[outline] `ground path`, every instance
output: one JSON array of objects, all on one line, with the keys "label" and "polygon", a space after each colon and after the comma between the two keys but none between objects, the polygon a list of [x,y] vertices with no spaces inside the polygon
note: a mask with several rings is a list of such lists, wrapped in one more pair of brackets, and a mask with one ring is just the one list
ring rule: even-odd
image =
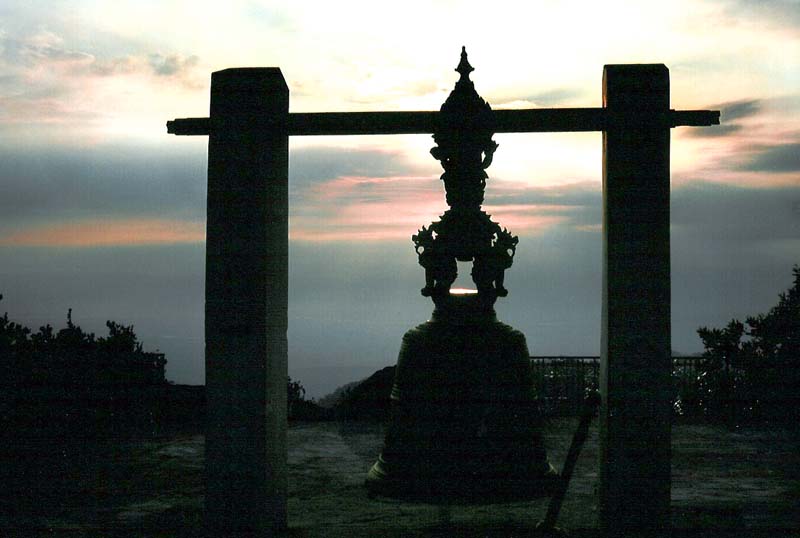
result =
[{"label": "ground path", "polygon": [[[492,536],[525,535],[545,513],[547,501],[452,508],[451,527],[443,530],[437,506],[368,499],[362,486],[364,474],[377,456],[382,440],[381,425],[356,423],[296,423],[289,427],[289,516],[292,536]],[[673,519],[678,527],[730,529],[734,534],[744,528],[748,536],[767,528],[800,529],[800,431],[783,428],[756,427],[732,432],[723,428],[704,425],[676,425],[673,430]],[[91,462],[66,508],[41,522],[49,536],[66,535],[197,536],[201,525],[203,480],[203,436],[180,435],[167,439],[142,441],[121,446],[103,461]],[[574,536],[591,535],[596,522],[594,491],[597,479],[598,436],[595,422],[577,466],[558,524],[577,531]],[[549,455],[556,467],[560,467],[577,421],[572,419],[553,419],[545,430]],[[10,528],[8,536],[18,535]],[[19,535],[32,536],[29,530]]]}]

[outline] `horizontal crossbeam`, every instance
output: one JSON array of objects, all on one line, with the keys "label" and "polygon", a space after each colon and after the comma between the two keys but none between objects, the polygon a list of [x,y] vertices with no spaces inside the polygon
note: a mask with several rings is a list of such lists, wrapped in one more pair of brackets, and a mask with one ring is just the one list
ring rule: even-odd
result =
[{"label": "horizontal crossbeam", "polygon": [[[658,113],[648,115],[634,114],[614,115],[605,108],[557,108],[543,109],[494,110],[494,133],[576,132],[605,131],[614,128],[706,126],[719,124],[720,111],[702,110],[670,111],[666,114]],[[400,111],[396,112],[340,112],[318,113],[289,113],[286,128],[289,136],[334,135],[429,134],[434,132],[439,111]],[[176,135],[210,135],[214,122],[209,118],[181,118],[167,122],[167,132]],[[269,128],[271,122],[265,121],[265,128]]]}]

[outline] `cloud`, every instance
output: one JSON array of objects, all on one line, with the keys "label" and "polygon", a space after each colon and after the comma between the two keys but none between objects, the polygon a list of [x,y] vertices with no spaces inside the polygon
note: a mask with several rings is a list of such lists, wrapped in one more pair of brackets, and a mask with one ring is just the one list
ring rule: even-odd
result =
[{"label": "cloud", "polygon": [[[184,231],[176,240],[195,241],[205,219],[205,160],[200,150],[191,158],[145,148],[104,146],[90,151],[72,152],[55,149],[35,152],[0,152],[0,236],[15,244],[43,242],[43,237],[53,237],[59,225],[79,226],[83,223],[127,221],[142,223],[155,221],[193,223],[192,233]],[[439,176],[408,162],[402,152],[368,148],[338,149],[327,147],[301,147],[290,151],[290,231],[292,239],[308,241],[405,241],[420,227],[436,219],[447,209]],[[552,229],[567,229],[594,234],[600,230],[602,201],[600,185],[591,181],[544,187],[490,178],[483,207],[493,219],[520,236],[544,233]],[[732,222],[732,215],[744,217],[752,206],[773,218],[781,212],[773,205],[784,200],[800,200],[797,190],[743,189],[686,181],[673,190],[673,222],[682,227],[712,214],[697,230],[729,238],[743,237],[772,221],[751,214],[747,228],[726,234],[724,229],[715,230],[715,224]],[[754,165],[787,168],[798,147],[792,145],[762,154]],[[780,237],[777,229],[791,230],[790,222],[783,221],[780,228],[770,227],[757,237]],[[98,242],[126,241],[123,231],[109,233],[104,240],[97,234]],[[714,203],[723,200],[736,205],[715,209]],[[147,233],[155,237],[163,232],[154,229]],[[713,207],[697,206],[699,199]],[[764,193],[781,193],[768,199]]]},{"label": "cloud", "polygon": [[600,197],[600,186],[595,182],[577,182],[563,185],[547,186],[534,186],[514,181],[505,181],[497,179],[490,179],[487,186],[486,195],[486,203],[493,205],[516,204],[540,204],[578,206],[585,206],[599,203]]},{"label": "cloud", "polygon": [[[141,49],[131,54],[110,55],[84,44],[66,43],[61,36],[47,29],[31,31],[22,29],[0,33],[0,107],[0,123],[9,130],[3,136],[33,133],[35,137],[53,138],[58,133],[71,140],[101,125],[119,124],[121,113],[143,102],[141,96],[152,94],[154,89],[169,84],[171,93],[202,87],[206,77],[198,77],[199,58],[195,55],[185,56],[175,52],[154,52]],[[58,125],[64,128],[41,132],[34,129],[42,125]],[[141,113],[130,111],[130,115],[134,121],[141,118]]]},{"label": "cloud", "polygon": [[601,223],[601,187],[595,182],[579,182],[554,186],[541,187],[500,180],[491,180],[487,190],[485,204],[488,212],[496,214],[504,225],[501,215],[506,215],[505,207],[520,208],[512,214],[509,224],[523,216],[521,232],[539,232],[554,225],[561,225],[584,232],[597,232]]},{"label": "cloud", "polygon": [[[437,218],[447,209],[441,182],[430,176],[390,175],[392,167],[387,165],[384,177],[347,175],[319,181],[298,195],[291,206],[293,238],[307,240],[404,240],[418,228]],[[758,243],[782,238],[792,241],[798,237],[796,204],[800,201],[800,188],[788,186],[768,188],[745,188],[722,184],[684,180],[672,190],[673,224],[677,230],[691,229],[693,233],[734,243],[745,239]],[[553,229],[570,230],[593,234],[599,233],[602,219],[602,198],[600,186],[595,181],[543,187],[490,178],[483,207],[495,220],[518,235],[541,234]],[[764,153],[760,158],[774,167],[788,168],[794,155],[800,153],[793,145],[774,153]]]},{"label": "cloud", "polygon": [[726,122],[731,120],[740,119],[756,115],[762,108],[762,100],[754,99],[719,104],[711,109],[719,108],[721,113],[721,121]]},{"label": "cloud", "polygon": [[719,0],[723,4],[728,6],[728,10],[731,16],[738,18],[747,17],[745,18],[756,19],[769,20],[776,24],[788,26],[796,30],[796,26],[800,21],[800,11],[797,0]]},{"label": "cloud", "polygon": [[289,159],[290,189],[303,189],[316,184],[343,176],[356,176],[387,177],[412,174],[420,170],[408,161],[404,154],[398,151],[369,148],[345,148],[329,146],[310,146],[291,149]]},{"label": "cloud", "polygon": [[21,226],[36,226],[53,222],[103,218],[152,218],[203,221],[205,213],[205,163],[201,154],[190,160],[184,155],[176,155],[155,151],[151,148],[103,146],[94,149],[72,152],[65,149],[52,148],[36,150],[0,151],[0,231],[20,230]]},{"label": "cloud", "polygon": [[[84,244],[130,243],[140,240],[126,235],[128,229],[138,229],[138,237],[151,237],[153,241],[196,241],[205,221],[206,161],[202,151],[195,154],[173,154],[147,147],[105,145],[74,152],[58,148],[0,152],[0,238],[7,244],[51,244],[62,240],[74,245],[81,241],[69,237],[85,237]],[[312,147],[294,149],[290,154],[290,206],[293,237],[313,240],[400,237],[407,237],[445,208],[440,183],[436,175],[416,176],[404,175],[415,169],[398,151]],[[100,222],[106,223],[105,233],[94,229],[103,227]],[[146,230],[155,220],[161,223]]]},{"label": "cloud", "polygon": [[702,138],[703,142],[693,149],[686,145],[675,146],[678,150],[675,154],[682,164],[675,168],[673,183],[695,179],[701,170],[704,179],[747,187],[760,186],[797,185],[800,168],[800,136],[795,119],[800,108],[800,96],[795,93],[775,97],[732,101],[711,107],[721,109],[722,125],[704,128],[684,129],[679,132],[681,137]]},{"label": "cloud", "polygon": [[800,187],[749,188],[697,181],[684,184],[672,190],[672,224],[677,234],[692,237],[692,242],[701,242],[709,247],[708,255],[714,255],[725,244],[748,250],[747,244],[761,244],[779,240],[800,241],[800,221],[796,207],[800,199]]},{"label": "cloud", "polygon": [[298,31],[300,23],[293,18],[287,10],[276,9],[274,5],[263,5],[257,2],[248,1],[243,3],[239,8],[244,16],[249,19],[256,20],[260,26],[269,28],[270,32],[291,32]]},{"label": "cloud", "polygon": [[357,148],[353,149],[313,146],[290,151],[289,176],[290,204],[290,235],[293,239],[315,241],[342,240],[374,240],[409,237],[420,225],[416,221],[430,220],[430,215],[435,215],[439,204],[443,204],[443,197],[438,193],[441,188],[436,175],[418,175],[422,170],[408,161],[403,152],[371,148]]},{"label": "cloud", "polygon": [[172,54],[165,56],[161,54],[151,54],[149,57],[149,64],[152,68],[154,73],[159,76],[176,77],[183,77],[190,73],[198,64],[199,58],[194,55],[187,57],[177,54]]},{"label": "cloud", "polygon": [[772,146],[762,150],[755,155],[752,159],[741,167],[742,170],[772,173],[800,172],[800,143],[796,142],[792,143]]},{"label": "cloud", "polygon": [[[92,237],[95,244],[127,243],[135,240],[125,236],[125,226],[141,229],[140,236],[168,237],[170,222],[195,223],[174,236],[175,240],[194,241],[205,220],[206,162],[202,151],[192,154],[173,154],[147,147],[104,145],[75,152],[56,147],[34,150],[0,151],[0,236],[6,244],[39,244],[56,242],[56,238],[72,243],[68,236]],[[440,183],[436,175],[416,176],[405,175],[416,169],[398,152],[362,149],[349,150],[319,147],[293,149],[290,153],[290,205],[293,236],[311,239],[406,237],[445,208]],[[105,235],[91,231],[97,222],[110,223]],[[145,232],[142,227],[156,220],[163,222],[160,226]]]},{"label": "cloud", "polygon": [[720,110],[720,125],[688,129],[683,134],[686,136],[694,138],[710,138],[725,137],[742,131],[743,127],[742,123],[732,121],[734,120],[747,119],[759,115],[762,111],[765,100],[757,99],[748,99],[729,102],[713,105],[708,107],[709,110]]},{"label": "cloud", "polygon": [[205,241],[205,226],[204,222],[157,219],[112,219],[107,218],[64,222],[53,224],[36,226],[12,233],[5,236],[0,235],[0,246],[72,247],[90,247],[117,245],[146,245],[188,243],[201,243]]},{"label": "cloud", "polygon": [[334,240],[382,240],[408,238],[422,225],[428,223],[446,208],[442,194],[435,178],[406,176],[380,177],[343,176],[322,182],[305,191],[304,196],[296,198],[296,204],[290,206],[290,237],[297,240],[327,241]]},{"label": "cloud", "polygon": [[686,130],[681,134],[684,136],[694,138],[717,138],[726,137],[741,131],[743,127],[738,124],[723,124],[719,125],[702,127],[696,127]]},{"label": "cloud", "polygon": [[[299,185],[291,192],[290,211],[290,236],[296,240],[319,241],[349,241],[405,240],[418,229],[436,219],[447,210],[442,183],[436,174],[415,175],[419,170],[405,163],[401,155],[383,151],[362,151],[350,156],[357,160],[350,162],[346,152],[331,153],[325,148],[311,148],[295,156],[299,170],[290,172],[290,185],[300,176]],[[515,182],[490,179],[483,208],[497,222],[518,234],[539,234],[557,225],[567,225],[583,231],[595,231],[600,222],[600,193],[598,184],[589,182],[549,187],[537,187]],[[354,174],[358,170],[368,170],[374,173],[367,175]],[[358,164],[362,160],[370,166]]]},{"label": "cloud", "polygon": [[570,103],[584,96],[586,93],[575,88],[557,88],[557,89],[534,93],[525,97],[518,97],[519,93],[514,92],[518,96],[512,97],[509,96],[512,92],[504,93],[490,93],[485,99],[489,102],[493,109],[508,108],[543,107],[549,107],[562,106],[566,103]]},{"label": "cloud", "polygon": [[145,65],[141,58],[130,56],[124,56],[105,60],[96,60],[89,66],[89,73],[102,77],[107,77],[117,75],[125,75],[143,71]]},{"label": "cloud", "polygon": [[40,30],[35,33],[21,38],[17,38],[0,33],[0,57],[9,63],[26,66],[32,66],[43,63],[69,63],[88,64],[94,60],[94,56],[87,53],[66,48],[61,37],[47,30]]}]

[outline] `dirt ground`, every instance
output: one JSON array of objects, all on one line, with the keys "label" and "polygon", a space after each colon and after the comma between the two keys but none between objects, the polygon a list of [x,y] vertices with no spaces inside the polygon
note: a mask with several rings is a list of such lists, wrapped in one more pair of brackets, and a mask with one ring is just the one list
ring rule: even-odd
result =
[{"label": "dirt ground", "polygon": [[[524,536],[545,513],[548,500],[452,508],[447,525],[440,507],[368,498],[362,486],[365,474],[380,450],[383,435],[380,424],[309,423],[292,425],[289,430],[289,516],[291,536],[309,537],[348,536]],[[203,492],[203,436],[185,434],[166,439],[126,443],[86,464],[85,470],[72,482],[72,489],[42,517],[31,518],[23,513],[0,515],[0,536],[197,536],[201,533]],[[676,425],[673,429],[673,461],[672,498],[674,527],[685,529],[728,529],[739,537],[778,528],[800,535],[800,431],[783,428],[756,427],[736,432],[704,425]],[[595,422],[579,461],[559,519],[559,525],[572,530],[572,536],[591,535],[596,525],[597,429]],[[549,457],[556,467],[561,466],[577,421],[569,419],[555,419],[545,429]]]}]

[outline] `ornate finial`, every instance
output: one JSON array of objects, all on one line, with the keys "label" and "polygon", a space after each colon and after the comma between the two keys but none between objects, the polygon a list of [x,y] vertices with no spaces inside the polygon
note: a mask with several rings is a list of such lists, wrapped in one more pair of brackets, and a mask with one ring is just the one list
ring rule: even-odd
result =
[{"label": "ornate finial", "polygon": [[469,63],[467,57],[467,53],[464,46],[462,46],[460,61],[456,69],[454,70],[461,74],[461,79],[468,79],[469,75],[474,69]]},{"label": "ornate finial", "polygon": [[444,183],[447,203],[450,207],[439,220],[422,229],[412,237],[421,265],[425,268],[426,286],[422,290],[422,295],[432,297],[437,303],[449,296],[451,286],[457,276],[457,261],[473,261],[472,277],[480,297],[488,304],[493,304],[497,297],[507,296],[507,290],[503,287],[504,271],[511,266],[518,239],[489,218],[481,209],[487,177],[485,170],[491,163],[493,154],[499,145],[492,140],[494,119],[491,107],[476,93],[473,82],[467,77],[473,68],[468,62],[466,50],[462,47],[461,60],[456,70],[461,77],[441,108],[433,136],[436,146],[431,149],[432,156],[439,161],[444,169],[441,179]]}]

